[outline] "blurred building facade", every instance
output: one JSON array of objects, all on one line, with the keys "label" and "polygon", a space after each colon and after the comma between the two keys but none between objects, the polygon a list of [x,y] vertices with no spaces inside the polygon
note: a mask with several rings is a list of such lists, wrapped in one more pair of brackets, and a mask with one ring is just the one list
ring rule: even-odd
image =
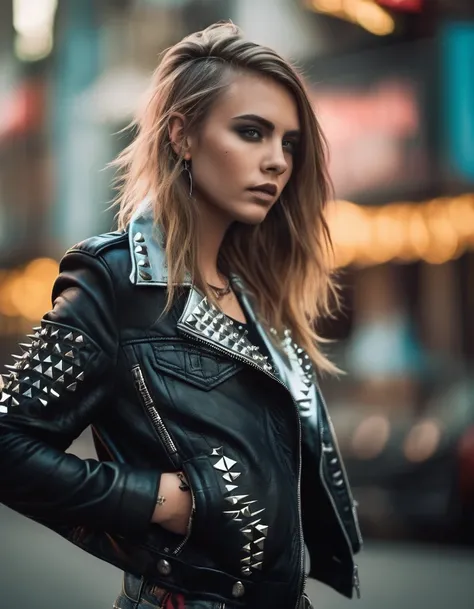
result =
[{"label": "blurred building facade", "polygon": [[81,239],[113,228],[111,172],[105,168],[131,137],[123,129],[131,119],[157,63],[159,53],[187,33],[221,19],[232,19],[255,41],[272,46],[304,69],[319,119],[328,138],[336,199],[328,209],[345,304],[344,312],[324,330],[335,339],[334,356],[348,377],[325,383],[345,453],[366,511],[367,526],[376,534],[412,534],[425,521],[427,530],[445,523],[448,536],[474,504],[473,426],[474,400],[471,382],[474,356],[474,80],[471,69],[474,52],[474,9],[465,0],[132,0],[16,0],[0,3],[0,156],[0,361],[8,363],[10,346],[49,308],[50,289],[62,251]]}]

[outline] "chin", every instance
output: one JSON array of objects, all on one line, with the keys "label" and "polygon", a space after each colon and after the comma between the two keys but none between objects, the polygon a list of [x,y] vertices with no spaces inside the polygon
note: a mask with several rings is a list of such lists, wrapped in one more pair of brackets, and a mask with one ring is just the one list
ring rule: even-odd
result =
[{"label": "chin", "polygon": [[257,206],[252,209],[239,210],[239,212],[234,214],[234,220],[241,223],[251,225],[256,225],[262,223],[265,219],[270,211],[270,207]]}]

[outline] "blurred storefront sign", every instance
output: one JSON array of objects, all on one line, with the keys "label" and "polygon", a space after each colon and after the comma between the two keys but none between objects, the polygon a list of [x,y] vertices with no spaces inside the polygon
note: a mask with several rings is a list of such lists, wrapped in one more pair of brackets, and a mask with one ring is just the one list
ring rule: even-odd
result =
[{"label": "blurred storefront sign", "polygon": [[444,104],[444,135],[446,142],[445,152],[448,172],[470,182],[474,181],[474,66],[473,62],[474,54],[474,22],[458,22],[444,26],[441,40],[443,85],[442,92]]},{"label": "blurred storefront sign", "polygon": [[414,12],[421,12],[423,4],[423,0],[376,0],[378,4],[386,7],[392,9],[401,11]]},{"label": "blurred storefront sign", "polygon": [[320,121],[330,145],[330,171],[338,197],[356,197],[364,193],[383,190],[392,184],[395,190],[402,180],[404,185],[420,183],[426,176],[427,170],[426,154],[420,137],[421,123],[419,102],[416,86],[407,80],[389,78],[367,89],[347,88],[328,90],[318,89],[315,99],[315,104]]},{"label": "blurred storefront sign", "polygon": [[331,176],[333,180],[337,198],[349,198],[363,204],[382,204],[398,199],[424,199],[430,191],[438,192],[430,167],[433,148],[430,144],[431,136],[431,117],[435,109],[430,101],[434,94],[432,75],[432,44],[427,42],[375,50],[342,57],[316,59],[310,69],[313,98],[317,114],[329,143]]},{"label": "blurred storefront sign", "polygon": [[6,138],[24,135],[36,131],[42,127],[45,114],[46,93],[44,79],[28,79],[19,84],[2,98],[0,98],[0,145]]}]

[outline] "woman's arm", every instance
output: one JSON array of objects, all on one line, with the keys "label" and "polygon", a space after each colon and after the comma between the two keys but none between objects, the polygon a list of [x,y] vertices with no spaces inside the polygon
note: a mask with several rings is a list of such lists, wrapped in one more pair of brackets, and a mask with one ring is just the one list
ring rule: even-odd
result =
[{"label": "woman's arm", "polygon": [[155,509],[161,473],[153,469],[139,469],[123,464],[85,460],[64,452],[88,425],[107,407],[113,394],[118,345],[114,289],[110,272],[104,260],[95,254],[76,249],[66,254],[61,263],[60,273],[53,290],[53,308],[44,318],[24,356],[18,361],[9,377],[4,378],[5,385],[0,397],[0,502],[32,518],[73,525],[82,524],[126,535],[137,535],[146,532]]}]

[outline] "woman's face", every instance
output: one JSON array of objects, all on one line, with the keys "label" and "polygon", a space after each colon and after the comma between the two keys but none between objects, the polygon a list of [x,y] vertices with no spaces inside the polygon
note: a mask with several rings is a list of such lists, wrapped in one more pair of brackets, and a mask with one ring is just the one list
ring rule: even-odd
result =
[{"label": "woman's face", "polygon": [[235,76],[230,85],[217,100],[196,136],[188,138],[189,144],[188,155],[191,160],[195,196],[201,205],[205,206],[212,215],[217,215],[225,222],[237,221],[249,224],[261,223],[282,192],[292,174],[294,159],[300,136],[300,127],[297,106],[292,94],[283,86],[272,79],[248,73]]}]

